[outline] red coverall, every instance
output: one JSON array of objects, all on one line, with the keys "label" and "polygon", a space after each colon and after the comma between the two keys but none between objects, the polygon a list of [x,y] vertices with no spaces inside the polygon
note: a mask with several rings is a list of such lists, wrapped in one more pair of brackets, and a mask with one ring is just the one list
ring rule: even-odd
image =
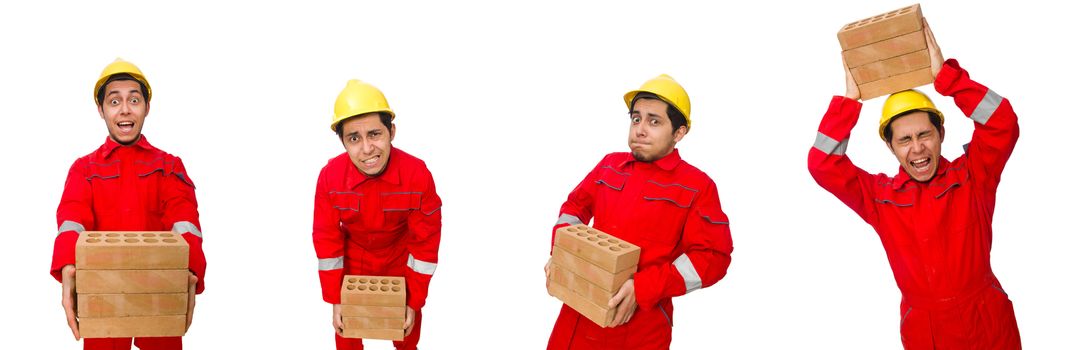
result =
[{"label": "red coverall", "polygon": [[633,277],[637,309],[629,322],[614,328],[602,328],[564,304],[548,342],[547,349],[667,349],[670,345],[673,309],[671,298],[710,286],[723,278],[730,263],[733,248],[727,216],[722,212],[715,183],[704,173],[681,159],[677,149],[670,154],[653,162],[637,162],[630,153],[613,153],[606,156],[569,195],[562,207],[553,232],[560,227],[593,221],[594,227],[642,247],[637,273]]},{"label": "red coverall", "polygon": [[[61,201],[57,210],[58,235],[55,241],[51,272],[53,277],[61,281],[61,269],[66,265],[75,264],[75,247],[80,231],[161,231],[170,230],[181,234],[190,246],[189,268],[198,278],[196,293],[203,293],[206,262],[202,248],[202,238],[193,183],[180,159],[155,147],[142,135],[133,145],[123,146],[109,138],[95,151],[76,160],[69,171]],[[181,349],[181,337],[158,337],[154,338],[138,338],[133,342],[141,349]],[[85,338],[84,349],[131,349],[131,338]]]},{"label": "red coverall", "polygon": [[991,228],[996,192],[1001,174],[1019,136],[1017,117],[1008,100],[972,80],[953,58],[945,62],[933,85],[941,95],[952,96],[960,110],[974,121],[975,128],[971,143],[965,146],[965,154],[951,162],[941,157],[936,175],[927,183],[916,182],[901,168],[893,178],[884,174],[872,175],[855,166],[844,153],[848,138],[859,117],[861,103],[839,96],[834,97],[821,123],[815,144],[809,151],[809,169],[816,182],[840,199],[875,229],[882,242],[902,296],[900,331],[905,349],[1019,349],[1021,345],[1012,304],[993,273],[990,264]]},{"label": "red coverall", "polygon": [[[404,340],[393,342],[397,349],[415,349],[420,338],[421,310],[427,297],[429,282],[437,266],[441,224],[441,199],[437,194],[431,174],[423,161],[397,148],[393,148],[384,172],[377,176],[369,178],[358,171],[346,152],[332,159],[322,169],[318,179],[315,198],[313,237],[316,254],[319,259],[319,274],[324,302],[339,305],[343,276],[347,274],[389,276],[404,276],[407,288],[407,306],[415,311],[414,329]],[[337,349],[363,349],[361,340],[343,338],[335,335]]]}]

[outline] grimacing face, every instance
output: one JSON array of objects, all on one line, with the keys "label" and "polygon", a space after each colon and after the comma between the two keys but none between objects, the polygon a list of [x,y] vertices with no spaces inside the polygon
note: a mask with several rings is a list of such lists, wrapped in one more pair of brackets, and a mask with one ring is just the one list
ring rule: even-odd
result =
[{"label": "grimacing face", "polygon": [[930,181],[937,172],[941,155],[941,147],[943,140],[943,130],[931,122],[928,112],[922,111],[913,111],[894,119],[889,126],[892,131],[892,139],[888,140],[887,144],[907,174],[917,181],[922,182]]},{"label": "grimacing face", "polygon": [[641,98],[634,102],[630,116],[631,122],[628,143],[634,158],[643,162],[651,162],[662,158],[673,152],[676,144],[682,140],[687,132],[687,127],[683,126],[674,131],[667,113],[668,106],[666,102],[649,98]]},{"label": "grimacing face", "polygon": [[382,123],[378,113],[368,113],[346,119],[341,123],[342,133],[341,140],[350,159],[360,172],[365,175],[371,177],[379,175],[383,172],[388,163],[391,151],[391,143],[395,136],[396,130],[395,124],[389,129]]},{"label": "grimacing face", "polygon": [[111,139],[120,144],[129,145],[137,141],[140,137],[144,121],[149,111],[149,104],[145,99],[139,83],[132,80],[118,80],[108,83],[104,88],[104,97],[102,103],[98,108],[98,112],[106,124]]}]

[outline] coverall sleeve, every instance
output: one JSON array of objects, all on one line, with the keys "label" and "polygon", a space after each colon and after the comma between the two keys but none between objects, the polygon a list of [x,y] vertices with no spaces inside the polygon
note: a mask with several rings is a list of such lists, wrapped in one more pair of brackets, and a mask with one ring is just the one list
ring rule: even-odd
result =
[{"label": "coverall sleeve", "polygon": [[331,304],[340,304],[340,291],[344,274],[344,244],[345,238],[343,233],[340,229],[340,219],[336,210],[331,206],[327,184],[327,174],[325,166],[320,173],[317,183],[315,195],[313,222],[313,242],[318,260],[319,277],[324,301]]},{"label": "coverall sleeve", "polygon": [[709,180],[708,185],[701,190],[688,213],[681,237],[680,248],[682,253],[670,264],[665,263],[648,266],[638,271],[633,277],[636,302],[641,309],[649,310],[655,307],[662,299],[682,295],[713,285],[724,277],[731,260],[733,248],[728,219],[721,209],[717,188],[713,181]]},{"label": "coverall sleeve", "polygon": [[81,159],[74,162],[69,170],[64,189],[57,211],[58,234],[55,241],[50,273],[57,281],[61,281],[61,270],[64,266],[75,264],[75,246],[80,233],[87,229],[92,230],[95,226],[95,222],[92,207],[92,191],[85,172],[85,165]]},{"label": "coverall sleeve", "polygon": [[561,227],[582,224],[587,224],[592,220],[595,197],[595,182],[596,174],[605,163],[607,159],[606,155],[597,165],[570,193],[560,209],[559,217],[552,229],[550,247],[554,246],[555,236],[555,231]]},{"label": "coverall sleeve", "polygon": [[195,186],[187,172],[180,158],[175,157],[171,168],[165,174],[160,196],[162,212],[162,222],[165,227],[170,227],[173,232],[180,234],[189,244],[189,270],[198,277],[196,289],[197,294],[203,293],[205,287],[206,259],[202,248],[203,238],[200,228],[198,206],[195,194]]},{"label": "coverall sleeve", "polygon": [[874,205],[872,188],[876,177],[854,165],[845,153],[851,131],[858,121],[862,105],[857,101],[841,96],[834,96],[820,124],[814,144],[809,151],[808,160],[809,171],[817,183],[835,196],[858,214],[867,222],[873,225],[877,219],[876,209]]},{"label": "coverall sleeve", "polygon": [[965,146],[971,173],[979,186],[985,189],[988,194],[994,193],[999,183],[1001,174],[1019,138],[1019,128],[1018,119],[1009,101],[986,87],[970,79],[968,72],[960,67],[956,59],[949,59],[944,64],[935,82],[935,89],[943,95],[952,97],[961,111],[974,121],[974,130],[970,144]]},{"label": "coverall sleeve", "polygon": [[408,230],[407,246],[409,253],[407,263],[408,269],[405,270],[405,281],[408,290],[407,299],[407,305],[417,312],[425,305],[430,281],[437,267],[442,223],[442,201],[436,192],[436,188],[431,174],[427,171],[420,181],[425,181],[422,186],[419,209],[410,211],[408,221]]}]

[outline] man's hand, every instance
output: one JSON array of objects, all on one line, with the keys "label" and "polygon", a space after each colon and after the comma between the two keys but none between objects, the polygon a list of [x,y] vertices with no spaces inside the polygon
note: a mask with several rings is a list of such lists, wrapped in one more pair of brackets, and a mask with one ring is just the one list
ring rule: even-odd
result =
[{"label": "man's hand", "polygon": [[842,63],[844,68],[845,74],[845,79],[846,91],[844,97],[854,100],[858,100],[860,98],[860,94],[858,86],[854,79],[852,74],[847,64],[844,59],[843,52],[842,55]]},{"label": "man's hand", "polygon": [[195,306],[196,288],[198,282],[198,278],[194,274],[190,272],[188,282],[189,280],[188,299],[187,318],[186,331],[189,328],[193,319],[193,314]]},{"label": "man's hand", "polygon": [[629,322],[637,306],[634,292],[633,279],[631,278],[624,283],[612,299],[608,303],[609,308],[614,307],[616,308],[614,319],[606,326],[609,328],[618,326]]},{"label": "man's hand", "polygon": [[80,339],[80,335],[78,323],[76,315],[75,265],[66,265],[61,269],[62,291],[62,305],[64,309],[67,321],[76,341]]},{"label": "man's hand", "polygon": [[935,79],[938,75],[944,62],[944,58],[940,49],[925,18],[923,18],[924,29],[923,29],[931,61],[931,71]]},{"label": "man's hand", "polygon": [[413,326],[416,315],[414,311],[411,307],[406,307],[405,319],[404,324],[404,331],[405,329],[404,336],[406,337],[410,335],[413,329]]},{"label": "man's hand", "polygon": [[338,304],[333,304],[333,310],[332,321],[334,330],[337,335],[341,337],[343,330],[343,324],[341,316],[342,305]]}]

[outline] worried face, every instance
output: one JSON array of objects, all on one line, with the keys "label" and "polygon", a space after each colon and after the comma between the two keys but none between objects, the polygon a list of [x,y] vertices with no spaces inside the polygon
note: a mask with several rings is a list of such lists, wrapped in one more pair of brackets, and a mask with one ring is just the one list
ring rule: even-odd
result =
[{"label": "worried face", "polygon": [[915,180],[921,182],[929,181],[936,174],[941,153],[941,146],[943,139],[942,130],[933,124],[928,113],[924,111],[914,111],[897,118],[891,122],[892,138],[887,144],[898,160],[903,169]]},{"label": "worried face", "polygon": [[643,98],[635,101],[630,116],[629,146],[635,159],[645,162],[651,162],[662,158],[673,152],[675,146],[685,135],[687,128],[685,125],[674,131],[667,113],[668,106],[665,102],[654,99]]},{"label": "worried face", "polygon": [[118,143],[125,145],[133,144],[140,137],[143,124],[149,110],[149,105],[145,99],[139,82],[131,80],[116,80],[104,86],[104,97],[102,103],[98,108],[98,112],[106,124],[111,139]]},{"label": "worried face", "polygon": [[388,129],[382,122],[378,113],[370,113],[350,118],[342,122],[341,126],[342,130],[341,140],[350,159],[360,172],[367,176],[379,176],[388,163],[391,150],[391,142],[395,136],[395,125]]}]

